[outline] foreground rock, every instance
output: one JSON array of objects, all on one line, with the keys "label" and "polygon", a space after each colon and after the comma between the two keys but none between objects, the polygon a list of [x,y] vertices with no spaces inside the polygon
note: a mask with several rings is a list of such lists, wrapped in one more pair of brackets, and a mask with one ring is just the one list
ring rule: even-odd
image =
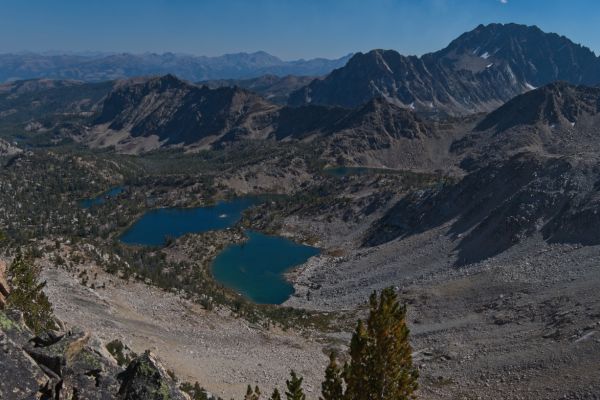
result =
[{"label": "foreground rock", "polygon": [[40,399],[44,398],[63,399],[189,399],[187,395],[178,389],[175,381],[170,377],[157,359],[150,353],[146,353],[132,361],[125,371],[120,367],[101,342],[91,334],[77,330],[65,332],[48,332],[34,337],[21,320],[19,314],[11,312],[1,312],[0,317],[0,365],[0,398],[9,400],[14,399]]}]

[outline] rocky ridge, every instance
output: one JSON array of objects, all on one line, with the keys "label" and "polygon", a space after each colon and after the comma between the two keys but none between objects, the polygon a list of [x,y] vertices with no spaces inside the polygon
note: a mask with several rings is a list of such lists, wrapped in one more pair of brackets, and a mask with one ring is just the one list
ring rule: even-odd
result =
[{"label": "rocky ridge", "polygon": [[[87,135],[87,142],[94,147],[114,145],[121,151],[130,151],[129,143],[138,140],[154,140],[150,148],[136,149],[132,152],[141,152],[163,147],[183,147],[187,149],[223,147],[233,142],[249,140],[297,141],[307,142],[318,141],[323,149],[323,157],[335,163],[366,163],[391,167],[408,167],[425,168],[435,163],[434,154],[439,142],[444,142],[430,124],[410,110],[377,98],[356,109],[310,105],[302,107],[284,107],[273,104],[250,92],[236,87],[225,87],[213,89],[184,82],[171,75],[160,77],[123,82],[105,99],[101,112],[94,122],[94,127]],[[404,157],[394,157],[397,152],[404,153]]]}]

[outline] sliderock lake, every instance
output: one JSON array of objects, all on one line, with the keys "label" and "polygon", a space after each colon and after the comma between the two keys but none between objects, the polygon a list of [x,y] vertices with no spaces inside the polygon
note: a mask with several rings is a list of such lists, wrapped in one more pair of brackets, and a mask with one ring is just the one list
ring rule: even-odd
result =
[{"label": "sliderock lake", "polygon": [[[219,282],[257,303],[266,304],[281,304],[294,292],[293,287],[284,277],[285,272],[305,262],[311,257],[319,253],[319,249],[309,246],[299,244],[285,238],[266,235],[252,231],[245,231],[248,238],[246,242],[228,246],[216,257],[211,267],[214,278]],[[165,244],[167,237],[176,238],[189,233],[198,233],[223,229],[233,226],[240,220],[244,210],[265,200],[254,196],[220,202],[212,206],[192,208],[166,208],[149,211],[145,214],[121,236],[120,240],[124,243],[132,245],[161,246]]]}]

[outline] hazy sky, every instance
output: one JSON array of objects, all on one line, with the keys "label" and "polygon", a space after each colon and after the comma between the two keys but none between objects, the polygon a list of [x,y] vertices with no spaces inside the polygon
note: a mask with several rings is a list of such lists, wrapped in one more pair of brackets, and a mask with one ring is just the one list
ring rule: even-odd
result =
[{"label": "hazy sky", "polygon": [[324,57],[338,57],[348,53],[376,48],[396,49],[404,54],[419,54],[440,49],[461,33],[472,29],[480,23],[513,22],[539,25],[543,30],[561,33],[599,53],[600,49],[600,1],[596,0],[0,0],[0,52],[59,50],[63,51],[180,52],[202,55],[220,55],[226,53],[263,50],[285,59]]}]

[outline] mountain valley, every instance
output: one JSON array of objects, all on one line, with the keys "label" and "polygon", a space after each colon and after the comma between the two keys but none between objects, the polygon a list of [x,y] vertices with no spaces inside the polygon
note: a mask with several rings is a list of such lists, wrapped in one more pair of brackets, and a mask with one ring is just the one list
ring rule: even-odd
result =
[{"label": "mountain valley", "polygon": [[[600,350],[600,269],[600,163],[600,59],[591,50],[536,27],[512,24],[489,24],[462,35],[438,52],[408,57],[391,50],[375,50],[342,60],[295,64],[259,67],[260,74],[223,76],[165,67],[152,76],[138,70],[118,75],[103,67],[101,75],[46,76],[0,84],[0,259],[10,263],[20,249],[30,252],[39,266],[54,313],[67,328],[79,326],[104,342],[118,339],[140,355],[148,349],[183,382],[199,382],[211,394],[224,398],[240,397],[249,383],[269,393],[294,370],[303,375],[308,399],[317,399],[329,352],[334,349],[343,359],[356,320],[368,312],[367,300],[372,291],[392,287],[407,308],[414,362],[420,373],[418,399],[593,399],[600,391],[598,369]],[[213,278],[213,260],[226,247],[247,242],[249,230],[282,237],[318,248],[320,252],[285,274],[295,291],[283,304],[256,304]],[[202,207],[247,195],[267,198],[246,211],[232,228],[165,238],[164,246],[129,246],[119,238],[150,209]],[[86,209],[82,199],[102,198]]]}]

